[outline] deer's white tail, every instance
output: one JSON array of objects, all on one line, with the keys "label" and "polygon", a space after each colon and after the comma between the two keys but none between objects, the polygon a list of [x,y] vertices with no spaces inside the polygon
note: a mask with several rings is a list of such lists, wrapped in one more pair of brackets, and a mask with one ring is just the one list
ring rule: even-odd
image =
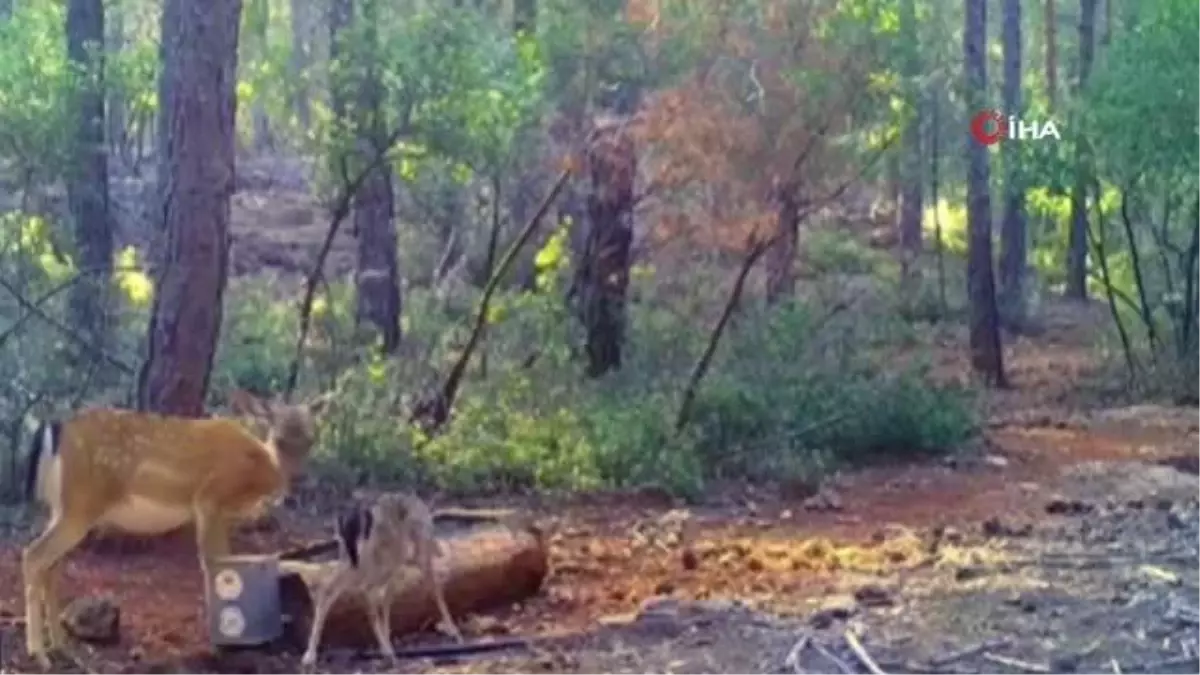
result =
[{"label": "deer's white tail", "polygon": [[[57,490],[56,484],[59,478],[60,464],[58,454],[62,428],[62,422],[55,420],[39,422],[32,436],[27,455],[25,490],[25,496],[28,501],[52,499]],[[32,422],[26,426],[33,426]]]}]

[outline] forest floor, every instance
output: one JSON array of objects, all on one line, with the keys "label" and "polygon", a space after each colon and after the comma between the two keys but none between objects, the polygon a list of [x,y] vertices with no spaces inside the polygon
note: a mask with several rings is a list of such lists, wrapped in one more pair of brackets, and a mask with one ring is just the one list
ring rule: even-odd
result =
[{"label": "forest floor", "polygon": [[[562,502],[505,500],[538,515],[550,536],[551,571],[540,593],[517,606],[462,620],[467,636],[511,635],[534,639],[532,650],[449,660],[415,660],[399,666],[409,672],[869,672],[847,635],[886,672],[1196,672],[1200,513],[1197,503],[1198,416],[1196,407],[1103,408],[1077,397],[1080,381],[1095,365],[1086,321],[1074,322],[1064,310],[1060,324],[1039,336],[1005,345],[1013,388],[990,395],[985,432],[973,448],[944,459],[849,472],[826,481],[818,499],[731,488],[712,495],[703,506],[685,507],[655,495],[593,495]],[[114,593],[121,610],[121,641],[104,647],[76,645],[65,672],[298,672],[298,653],[210,653],[203,616],[203,595],[193,546],[182,545],[118,557],[100,550],[76,551],[66,564],[66,595]],[[0,673],[35,670],[23,647],[20,547],[29,537],[26,527],[0,520]],[[279,550],[313,538],[328,522],[300,519],[274,534],[244,534],[242,544],[260,550]],[[948,378],[965,372],[965,338],[955,329],[930,336]],[[386,672],[398,669],[380,659],[342,654],[322,662],[326,672]],[[406,637],[404,643],[439,642],[443,637],[429,634]]]},{"label": "forest floor", "polygon": [[[925,464],[870,468],[830,479],[819,501],[737,490],[713,496],[705,506],[686,509],[654,495],[591,496],[566,503],[526,503],[551,533],[552,570],[541,593],[516,607],[463,621],[468,636],[505,635],[539,637],[534,650],[451,661],[412,661],[402,668],[422,672],[803,672],[866,671],[845,641],[848,628],[883,669],[892,672],[1196,672],[1198,610],[1197,410],[1152,406],[1082,411],[1045,403],[1073,385],[1055,369],[1080,362],[1071,345],[1057,341],[1010,348],[1015,389],[1004,393],[1006,416],[995,415],[976,450]],[[109,647],[79,647],[67,672],[293,672],[298,666],[297,653],[208,653],[202,617],[202,594],[193,550],[185,546],[121,557],[90,550],[74,553],[67,566],[67,594],[114,592],[121,606],[122,641]],[[15,530],[0,548],[0,668],[9,673],[33,668],[23,651],[18,537]],[[344,655],[323,664],[330,672],[394,670],[382,660]],[[313,538],[312,530],[290,529],[245,543],[273,551]],[[404,642],[439,641],[439,636],[422,634]],[[1031,405],[1017,407],[1023,390]]]}]

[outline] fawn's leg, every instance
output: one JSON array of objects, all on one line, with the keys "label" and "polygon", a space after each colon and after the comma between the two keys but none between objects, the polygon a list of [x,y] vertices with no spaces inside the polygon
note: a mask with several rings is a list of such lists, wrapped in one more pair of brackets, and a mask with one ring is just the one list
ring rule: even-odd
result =
[{"label": "fawn's leg", "polygon": [[198,500],[194,506],[196,535],[198,551],[206,586],[211,582],[210,576],[212,568],[217,559],[228,556],[230,552],[230,547],[227,523],[215,507],[208,503]]},{"label": "fawn's leg", "polygon": [[397,660],[391,638],[390,625],[391,606],[389,593],[385,591],[376,591],[367,594],[367,604],[371,626],[378,641],[381,654],[386,658],[393,662]]},{"label": "fawn's leg", "polygon": [[46,590],[43,600],[45,611],[45,619],[51,647],[63,647],[67,642],[67,635],[61,619],[62,611],[61,582],[65,560],[61,559],[48,569]]},{"label": "fawn's leg", "polygon": [[316,662],[321,635],[330,610],[335,602],[348,588],[349,576],[349,569],[343,568],[337,571],[327,584],[317,589],[314,595],[315,600],[311,627],[307,646],[300,663],[304,666],[313,666]]},{"label": "fawn's leg", "polygon": [[432,531],[417,546],[417,557],[421,572],[427,585],[431,588],[444,625],[447,631],[460,643],[464,641],[463,635],[452,617],[444,597],[443,580],[436,572],[434,565],[434,551],[441,551],[440,542],[435,541]]},{"label": "fawn's leg", "polygon": [[[26,641],[27,651],[44,669],[50,667],[46,643],[47,620],[58,621],[58,616],[51,617],[45,616],[48,610],[59,606],[59,598],[50,596],[58,591],[58,585],[52,577],[62,571],[56,564],[85,537],[88,530],[86,526],[72,524],[56,514],[44,532],[23,550],[22,563],[26,601]],[[56,631],[51,627],[50,632],[53,640]]]}]

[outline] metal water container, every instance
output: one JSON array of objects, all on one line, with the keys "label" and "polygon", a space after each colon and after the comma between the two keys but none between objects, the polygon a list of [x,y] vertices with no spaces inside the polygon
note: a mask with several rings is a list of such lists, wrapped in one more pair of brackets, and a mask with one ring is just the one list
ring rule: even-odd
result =
[{"label": "metal water container", "polygon": [[282,634],[282,623],[278,576],[278,558],[274,555],[234,555],[219,559],[213,566],[206,584],[206,599],[210,638],[213,645],[226,647],[263,645],[276,639]]}]

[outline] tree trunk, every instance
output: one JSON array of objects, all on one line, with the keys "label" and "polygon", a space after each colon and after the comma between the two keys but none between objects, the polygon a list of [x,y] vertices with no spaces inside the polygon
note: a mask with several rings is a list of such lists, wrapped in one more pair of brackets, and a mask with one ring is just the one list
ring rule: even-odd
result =
[{"label": "tree trunk", "polygon": [[[353,227],[358,243],[356,282],[356,323],[360,326],[369,326],[381,340],[381,350],[389,355],[399,347],[401,336],[400,321],[401,307],[398,266],[397,237],[394,220],[394,198],[390,165],[385,162],[375,167],[365,179],[354,197]],[[349,165],[367,165],[388,136],[383,109],[383,91],[377,64],[363,57],[370,50],[360,47],[351,48],[342,42],[339,34],[352,18],[364,22],[367,46],[378,42],[375,19],[380,9],[378,0],[335,0],[331,17],[332,58],[356,61],[352,69],[365,74],[352,92],[344,74],[339,75],[334,87],[336,114],[347,115],[346,101],[352,95],[355,99],[353,127],[358,135],[352,143],[357,159]]]},{"label": "tree trunk", "polygon": [[109,213],[108,168],[105,140],[104,63],[105,28],[103,0],[70,0],[67,7],[66,26],[68,58],[81,76],[74,100],[75,135],[66,183],[69,205],[74,224],[77,266],[84,276],[72,289],[70,300],[73,320],[98,347],[103,348],[107,331],[108,303],[107,291],[112,272],[113,252],[113,235]]},{"label": "tree trunk", "polygon": [[202,13],[186,0],[166,0],[162,15],[162,67],[159,90],[168,94],[161,99],[160,137],[164,142],[160,181],[166,241],[163,269],[156,290],[148,334],[148,355],[140,375],[138,402],[140,409],[191,416],[201,416],[222,318],[222,303],[228,260],[230,201],[234,186],[234,137],[240,0],[208,0]]},{"label": "tree trunk", "polygon": [[[1066,298],[1083,301],[1087,299],[1087,242],[1088,220],[1087,210],[1088,176],[1086,139],[1080,134],[1076,136],[1075,155],[1075,179],[1071,195],[1071,217],[1067,258]],[[1077,95],[1082,95],[1089,76],[1093,57],[1096,0],[1081,0],[1081,12],[1079,26],[1079,68],[1077,82]]]},{"label": "tree trunk", "polygon": [[[105,87],[108,92],[107,113],[107,141],[114,157],[118,157],[127,164],[132,164],[131,148],[129,147],[126,92],[121,89],[113,87]],[[105,16],[106,32],[106,48],[107,54],[115,56],[124,52],[126,36],[124,11],[119,3],[111,3]]]},{"label": "tree trunk", "polygon": [[1111,43],[1113,31],[1113,23],[1114,17],[1112,0],[1104,0],[1105,13],[1104,24],[1100,39],[1100,44],[1104,47],[1108,47]]},{"label": "tree trunk", "polygon": [[904,47],[906,55],[905,74],[909,79],[908,92],[910,115],[903,132],[900,185],[900,203],[897,226],[904,267],[907,273],[920,254],[922,244],[922,220],[923,216],[922,127],[923,118],[922,91],[915,81],[921,75],[920,50],[915,0],[904,0],[901,4],[901,21],[909,38]]},{"label": "tree trunk", "polygon": [[1055,0],[1045,0],[1044,5],[1045,55],[1045,67],[1046,89],[1049,111],[1053,112],[1057,106],[1058,74],[1057,45],[1057,14]]},{"label": "tree trunk", "polygon": [[[1024,204],[1024,192],[1017,144],[1004,142],[1001,146],[1002,158],[1005,171],[1003,215],[1001,234],[1000,278],[1002,315],[1014,326],[1022,325],[1026,317],[1027,240],[1026,233],[1027,225]],[[1021,84],[1022,39],[1021,32],[1021,0],[1003,0],[1003,31],[1004,65],[1003,102],[1006,114],[1020,117],[1023,111]]]},{"label": "tree trunk", "polygon": [[311,97],[308,81],[313,59],[312,49],[313,23],[311,0],[292,0],[290,4],[291,8],[291,25],[292,41],[289,67],[292,80],[292,94],[291,107],[302,130],[308,130],[311,125]]},{"label": "tree trunk", "polygon": [[513,0],[513,27],[514,33],[526,33],[531,35],[536,34],[537,24],[537,0]]},{"label": "tree trunk", "polygon": [[766,286],[765,293],[768,304],[774,304],[780,301],[794,296],[796,283],[795,262],[798,244],[799,212],[796,196],[797,187],[793,181],[781,181],[777,180],[772,190],[771,200],[774,204],[777,224],[776,240],[766,254]]},{"label": "tree trunk", "polygon": [[[968,290],[970,313],[970,346],[972,367],[991,386],[1002,387],[1006,385],[1000,339],[998,315],[992,266],[991,219],[989,176],[989,162],[987,147],[975,140],[968,131],[966,140],[968,173],[967,178],[968,224]],[[967,98],[970,110],[980,109],[987,92],[986,57],[986,0],[966,0],[965,20],[963,38]]]},{"label": "tree trunk", "polygon": [[587,148],[587,158],[589,183],[586,198],[587,241],[580,263],[576,285],[581,320],[586,331],[587,375],[594,378],[620,368],[625,331],[627,294],[633,227],[634,183],[637,165],[636,150],[632,139],[619,128],[609,127],[594,131]]},{"label": "tree trunk", "polygon": [[[270,19],[270,4],[268,0],[249,0],[245,13],[246,39],[243,49],[249,61],[257,65],[261,64],[268,59],[268,30]],[[264,96],[259,91],[254,97],[251,107],[251,117],[253,134],[252,143],[256,153],[268,152],[273,146],[273,142],[270,119],[265,106]]]}]

